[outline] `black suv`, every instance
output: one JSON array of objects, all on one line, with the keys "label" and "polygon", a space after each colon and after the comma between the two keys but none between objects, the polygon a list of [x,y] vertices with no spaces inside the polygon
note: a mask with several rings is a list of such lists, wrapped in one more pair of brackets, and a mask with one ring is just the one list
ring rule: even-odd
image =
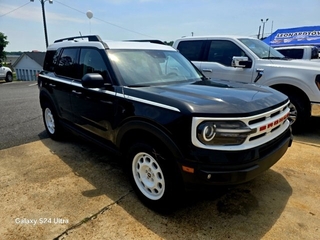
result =
[{"label": "black suv", "polygon": [[52,139],[62,138],[65,128],[72,131],[119,154],[124,161],[125,171],[128,175],[136,193],[143,202],[154,209],[161,209],[169,207],[181,190],[191,190],[195,188],[243,183],[252,179],[269,168],[280,159],[292,142],[292,135],[288,120],[289,110],[289,100],[286,96],[268,87],[220,80],[211,80],[204,77],[191,63],[172,47],[148,42],[104,42],[97,36],[85,36],[57,40],[47,50],[43,70],[39,75],[40,102],[46,129]]}]

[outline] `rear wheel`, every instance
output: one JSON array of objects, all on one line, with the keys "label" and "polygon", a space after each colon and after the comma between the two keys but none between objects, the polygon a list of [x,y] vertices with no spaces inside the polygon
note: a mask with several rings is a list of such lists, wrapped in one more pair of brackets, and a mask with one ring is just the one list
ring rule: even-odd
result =
[{"label": "rear wheel", "polygon": [[174,159],[170,153],[162,148],[157,144],[148,144],[139,140],[131,146],[128,151],[126,157],[126,172],[129,174],[129,178],[133,188],[140,200],[147,206],[154,210],[162,212],[169,212],[173,210],[176,205],[177,198],[181,189],[175,169]]},{"label": "rear wheel", "polygon": [[8,72],[6,75],[6,82],[12,82],[13,80],[13,76],[11,72]]},{"label": "rear wheel", "polygon": [[55,112],[55,111],[51,104],[47,103],[46,102],[43,106],[42,110],[43,112],[43,119],[46,130],[51,139],[59,140],[61,138],[62,134],[62,128],[59,123],[57,115]]}]

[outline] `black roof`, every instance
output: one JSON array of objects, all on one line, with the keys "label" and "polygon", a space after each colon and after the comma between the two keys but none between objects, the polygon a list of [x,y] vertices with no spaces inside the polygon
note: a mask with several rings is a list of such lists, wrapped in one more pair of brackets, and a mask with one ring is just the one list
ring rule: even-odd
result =
[{"label": "black roof", "polygon": [[43,66],[43,64],[45,57],[45,52],[25,52],[26,56],[27,55],[36,62],[40,65]]}]

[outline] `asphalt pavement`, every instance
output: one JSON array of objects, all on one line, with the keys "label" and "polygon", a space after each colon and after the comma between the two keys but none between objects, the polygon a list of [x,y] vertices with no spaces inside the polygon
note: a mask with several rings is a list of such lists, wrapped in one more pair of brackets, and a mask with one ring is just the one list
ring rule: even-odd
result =
[{"label": "asphalt pavement", "polygon": [[39,102],[39,93],[36,81],[31,81],[23,82],[15,81],[10,83],[0,82],[0,149],[8,148],[41,139],[48,137],[45,130],[42,120],[42,114]]}]

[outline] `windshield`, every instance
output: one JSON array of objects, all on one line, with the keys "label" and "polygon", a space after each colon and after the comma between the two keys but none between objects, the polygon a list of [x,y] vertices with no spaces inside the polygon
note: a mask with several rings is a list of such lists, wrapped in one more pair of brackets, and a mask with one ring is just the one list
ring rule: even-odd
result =
[{"label": "windshield", "polygon": [[285,58],[282,54],[262,41],[258,39],[253,39],[242,38],[238,39],[251,50],[260,58],[265,59],[281,59]]},{"label": "windshield", "polygon": [[125,49],[121,50],[108,50],[107,53],[115,71],[122,84],[128,86],[146,86],[181,82],[193,80],[200,80],[203,76],[188,60],[179,53],[175,51],[152,50],[130,49]]}]

